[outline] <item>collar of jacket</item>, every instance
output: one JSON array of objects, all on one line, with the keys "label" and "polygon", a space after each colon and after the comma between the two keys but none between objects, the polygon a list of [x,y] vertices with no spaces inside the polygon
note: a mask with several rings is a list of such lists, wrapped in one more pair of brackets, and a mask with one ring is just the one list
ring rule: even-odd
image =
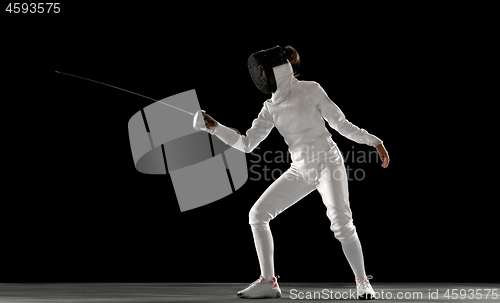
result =
[{"label": "collar of jacket", "polygon": [[293,69],[290,63],[288,61],[287,63],[274,67],[273,70],[275,77],[277,86],[277,90],[272,95],[271,99],[273,104],[278,104],[282,102],[288,95],[290,91],[297,81],[293,75]]}]

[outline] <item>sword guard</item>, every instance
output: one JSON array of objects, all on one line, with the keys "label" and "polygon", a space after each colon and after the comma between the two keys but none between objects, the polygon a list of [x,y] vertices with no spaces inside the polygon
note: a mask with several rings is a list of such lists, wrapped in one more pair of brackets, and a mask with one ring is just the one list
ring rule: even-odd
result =
[{"label": "sword guard", "polygon": [[202,115],[206,112],[204,110],[200,110],[195,113],[193,121],[193,126],[195,130],[208,130],[206,126],[204,115]]}]

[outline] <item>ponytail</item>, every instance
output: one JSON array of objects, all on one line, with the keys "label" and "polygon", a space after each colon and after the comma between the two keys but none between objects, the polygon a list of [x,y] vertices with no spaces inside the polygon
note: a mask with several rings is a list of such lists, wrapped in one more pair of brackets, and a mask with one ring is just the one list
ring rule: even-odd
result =
[{"label": "ponytail", "polygon": [[298,64],[300,61],[300,57],[297,51],[291,46],[285,46],[284,49],[284,53],[286,57],[291,64]]}]

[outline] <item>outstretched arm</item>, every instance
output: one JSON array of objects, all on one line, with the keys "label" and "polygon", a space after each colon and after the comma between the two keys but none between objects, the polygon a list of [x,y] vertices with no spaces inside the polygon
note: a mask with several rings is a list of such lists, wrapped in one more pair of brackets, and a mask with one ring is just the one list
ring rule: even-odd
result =
[{"label": "outstretched arm", "polygon": [[266,138],[274,126],[274,123],[272,117],[264,106],[256,119],[252,122],[252,126],[246,133],[246,135],[240,135],[235,131],[221,124],[208,115],[204,114],[205,124],[209,132],[213,133],[225,143],[241,151],[248,153],[252,151],[260,142]]}]

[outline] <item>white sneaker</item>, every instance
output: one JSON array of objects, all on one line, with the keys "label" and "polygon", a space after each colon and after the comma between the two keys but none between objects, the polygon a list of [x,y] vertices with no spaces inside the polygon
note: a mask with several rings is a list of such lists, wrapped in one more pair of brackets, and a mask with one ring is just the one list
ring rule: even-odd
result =
[{"label": "white sneaker", "polygon": [[360,279],[356,280],[357,293],[358,299],[370,300],[374,299],[375,293],[373,289],[368,280],[373,278],[370,274],[362,279]]},{"label": "white sneaker", "polygon": [[273,280],[265,281],[263,276],[260,276],[257,280],[252,283],[246,288],[242,290],[237,293],[237,297],[242,298],[254,299],[275,298],[280,298],[282,295],[281,291],[277,282],[278,276],[273,277]]}]

